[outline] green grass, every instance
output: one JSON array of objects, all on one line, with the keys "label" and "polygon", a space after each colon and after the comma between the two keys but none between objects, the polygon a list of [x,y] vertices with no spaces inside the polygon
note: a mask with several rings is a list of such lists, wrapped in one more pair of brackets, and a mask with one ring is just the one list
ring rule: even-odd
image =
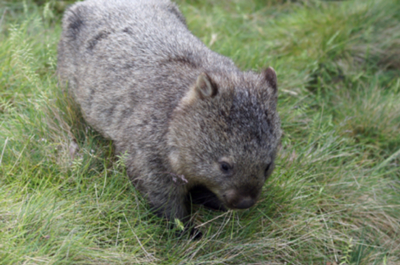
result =
[{"label": "green grass", "polygon": [[230,57],[243,69],[259,70],[270,65],[277,69],[279,84],[279,110],[282,120],[283,138],[276,169],[266,185],[260,202],[250,210],[222,213],[210,211],[199,207],[195,209],[196,223],[205,235],[200,241],[176,238],[174,229],[167,229],[168,224],[151,213],[146,202],[128,180],[122,162],[114,157],[112,144],[86,125],[68,95],[58,87],[55,75],[57,44],[61,30],[61,15],[68,2],[64,1],[0,1],[0,264],[396,264],[400,264],[400,0],[360,0],[344,1],[224,0],[220,1],[180,0],[178,4],[186,17],[190,29],[215,51]]}]

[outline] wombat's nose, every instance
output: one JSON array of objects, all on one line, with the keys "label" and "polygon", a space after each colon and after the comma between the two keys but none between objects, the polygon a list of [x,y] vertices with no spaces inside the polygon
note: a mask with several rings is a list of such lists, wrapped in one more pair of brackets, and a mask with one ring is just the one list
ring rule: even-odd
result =
[{"label": "wombat's nose", "polygon": [[254,205],[256,201],[250,197],[246,197],[242,199],[238,202],[234,204],[234,207],[238,209],[246,209]]}]

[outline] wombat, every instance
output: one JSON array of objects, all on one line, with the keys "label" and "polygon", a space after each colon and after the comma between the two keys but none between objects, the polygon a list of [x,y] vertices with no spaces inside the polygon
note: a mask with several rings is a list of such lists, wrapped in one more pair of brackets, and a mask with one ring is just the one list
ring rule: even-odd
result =
[{"label": "wombat", "polygon": [[168,0],[88,0],[75,4],[66,11],[63,20],[63,29],[58,48],[58,74],[61,85],[66,85],[81,110],[85,121],[105,137],[113,140],[116,152],[126,154],[127,173],[137,189],[145,196],[157,214],[173,221],[178,217],[188,228],[192,226],[190,219],[191,203],[199,203],[218,210],[249,208],[254,205],[259,197],[264,183],[272,171],[281,135],[279,115],[276,110],[277,100],[277,80],[275,71],[269,67],[260,73],[240,71],[230,59],[210,50],[188,30],[185,20],[176,5]]}]

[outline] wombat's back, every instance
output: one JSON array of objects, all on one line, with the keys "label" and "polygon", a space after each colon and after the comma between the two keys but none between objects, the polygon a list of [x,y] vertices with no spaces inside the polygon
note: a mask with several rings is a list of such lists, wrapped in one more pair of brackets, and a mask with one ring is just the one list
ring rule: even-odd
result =
[{"label": "wombat's back", "polygon": [[171,112],[185,92],[195,81],[198,75],[204,70],[236,68],[231,60],[211,51],[187,29],[184,18],[175,5],[168,0],[89,0],[75,4],[64,14],[63,29],[58,52],[58,74],[61,82],[67,82],[72,94],[79,105],[87,122],[105,136],[115,140],[123,138],[121,126],[137,127],[131,117],[134,113],[136,121],[140,122],[149,117],[139,117],[145,114],[153,113],[153,119],[162,120]]}]

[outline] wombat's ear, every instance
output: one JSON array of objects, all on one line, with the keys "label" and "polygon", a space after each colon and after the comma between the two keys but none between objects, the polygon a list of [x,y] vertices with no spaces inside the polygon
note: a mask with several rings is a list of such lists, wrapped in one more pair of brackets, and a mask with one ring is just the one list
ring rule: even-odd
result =
[{"label": "wombat's ear", "polygon": [[216,96],[218,92],[218,87],[208,74],[204,73],[201,73],[198,77],[196,82],[195,89],[201,99],[203,99]]},{"label": "wombat's ear", "polygon": [[277,91],[277,78],[275,70],[271,67],[266,68],[268,69],[263,70],[262,75],[265,80],[266,80],[273,90],[276,95]]}]

